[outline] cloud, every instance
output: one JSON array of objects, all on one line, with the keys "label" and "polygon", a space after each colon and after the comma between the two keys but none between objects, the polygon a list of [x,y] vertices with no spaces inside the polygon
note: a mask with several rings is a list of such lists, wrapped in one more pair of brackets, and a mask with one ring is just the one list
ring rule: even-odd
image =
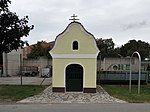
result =
[{"label": "cloud", "polygon": [[135,29],[142,28],[145,26],[147,26],[147,21],[143,20],[143,21],[131,23],[128,24],[123,26],[123,30],[128,30],[133,29],[137,28]]},{"label": "cloud", "polygon": [[28,15],[30,19],[30,25],[35,24],[35,29],[30,33],[29,38],[25,38],[31,43],[35,43],[40,40],[44,39],[49,40],[54,40],[56,36],[64,30],[70,21],[69,20],[71,15],[75,13],[78,17],[81,20],[79,20],[89,32],[91,32],[96,38],[101,37],[112,37],[116,44],[121,44],[128,41],[128,39],[133,38],[133,36],[136,36],[139,40],[140,36],[141,38],[150,42],[149,35],[150,37],[150,27],[149,29],[150,23],[149,24],[150,16],[150,0],[94,0],[96,1],[88,0],[35,0],[12,0],[11,6],[10,7],[13,12],[16,12],[19,17],[21,17],[25,15]]}]

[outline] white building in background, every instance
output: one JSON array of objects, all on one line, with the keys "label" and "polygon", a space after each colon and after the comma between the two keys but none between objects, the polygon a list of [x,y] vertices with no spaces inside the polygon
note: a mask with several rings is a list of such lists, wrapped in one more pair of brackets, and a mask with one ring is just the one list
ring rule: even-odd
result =
[{"label": "white building in background", "polygon": [[23,49],[19,48],[21,49],[16,50],[18,51],[14,50],[7,54],[5,53],[3,53],[3,72],[2,76],[6,77],[7,76],[17,76],[20,71],[20,66],[26,66],[33,67],[33,66],[38,68],[39,73],[39,77],[41,77],[42,73],[42,69],[50,66],[51,64],[52,66],[51,61],[52,60],[40,57],[39,59],[24,59],[23,53]]},{"label": "white building in background", "polygon": [[[97,70],[104,71],[129,71],[130,69],[130,59],[132,58],[128,57],[114,58],[108,57],[110,58],[103,58],[105,59],[100,61],[100,63],[98,60],[98,65],[99,69]],[[132,71],[136,71],[134,72],[138,71],[138,66],[139,62],[138,58],[134,57],[131,62],[132,64],[132,68],[133,66]]]},{"label": "white building in background", "polygon": [[10,51],[12,52],[5,54],[7,53],[3,53],[3,76],[13,76],[17,75],[17,72],[18,74],[20,69],[21,63],[22,61],[23,63],[23,57],[22,59],[23,51],[20,47],[16,52],[16,50]]}]

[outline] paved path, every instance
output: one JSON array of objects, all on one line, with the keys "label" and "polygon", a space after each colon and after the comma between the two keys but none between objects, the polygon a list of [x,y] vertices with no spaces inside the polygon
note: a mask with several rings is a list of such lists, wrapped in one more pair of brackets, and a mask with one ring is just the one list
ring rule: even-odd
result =
[{"label": "paved path", "polygon": [[[19,77],[0,77],[0,85],[20,85],[21,83],[21,78]],[[22,84],[25,85],[40,85],[44,78],[36,77],[22,77]],[[46,78],[42,85],[50,85],[51,83],[51,78]]]},{"label": "paved path", "polygon": [[47,103],[51,104],[60,103],[126,103],[126,102],[112,97],[104,90],[99,85],[97,88],[97,93],[81,93],[75,92],[59,93],[54,93],[52,92],[52,88],[50,85],[48,88],[43,91],[44,92],[38,95],[35,95],[35,96],[24,99],[16,103]]}]

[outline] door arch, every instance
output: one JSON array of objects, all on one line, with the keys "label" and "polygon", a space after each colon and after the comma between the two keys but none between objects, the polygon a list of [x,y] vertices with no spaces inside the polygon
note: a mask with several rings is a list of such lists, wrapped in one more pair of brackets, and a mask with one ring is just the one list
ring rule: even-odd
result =
[{"label": "door arch", "polygon": [[77,64],[71,64],[67,66],[66,69],[66,91],[79,92],[83,91],[83,67],[81,65]]}]

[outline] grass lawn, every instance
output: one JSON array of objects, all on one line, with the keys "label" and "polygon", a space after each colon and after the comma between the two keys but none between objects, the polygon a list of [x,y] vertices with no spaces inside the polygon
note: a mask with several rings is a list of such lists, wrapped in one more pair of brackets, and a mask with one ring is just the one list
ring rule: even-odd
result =
[{"label": "grass lawn", "polygon": [[137,85],[132,85],[132,91],[130,94],[128,91],[128,86],[126,85],[102,85],[103,88],[112,96],[126,101],[132,103],[150,103],[150,85],[141,85],[141,92],[139,96],[137,93]]},{"label": "grass lawn", "polygon": [[28,97],[38,94],[43,91],[46,87],[47,86],[32,86],[34,85],[30,86],[14,86],[16,85],[10,86],[11,85],[7,86],[0,85],[0,101],[17,101],[25,98]]}]

